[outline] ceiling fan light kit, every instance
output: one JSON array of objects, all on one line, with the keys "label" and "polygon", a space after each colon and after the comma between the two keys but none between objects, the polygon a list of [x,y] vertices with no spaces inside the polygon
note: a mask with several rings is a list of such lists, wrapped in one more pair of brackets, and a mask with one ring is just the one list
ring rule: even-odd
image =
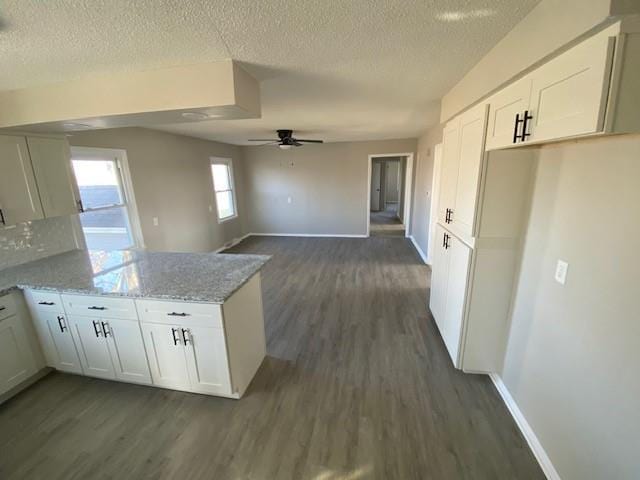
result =
[{"label": "ceiling fan light kit", "polygon": [[249,141],[269,142],[262,145],[277,145],[280,149],[285,150],[291,149],[293,147],[297,147],[301,146],[305,143],[323,143],[323,140],[318,140],[300,139],[293,137],[293,131],[288,129],[278,129],[277,132],[278,138],[277,140],[271,139],[249,139]]}]

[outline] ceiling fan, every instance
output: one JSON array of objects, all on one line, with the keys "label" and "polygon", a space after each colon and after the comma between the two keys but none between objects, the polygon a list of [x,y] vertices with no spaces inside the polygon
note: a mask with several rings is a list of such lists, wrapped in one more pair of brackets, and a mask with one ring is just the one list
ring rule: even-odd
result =
[{"label": "ceiling fan", "polygon": [[284,150],[289,149],[293,147],[298,147],[303,145],[303,143],[323,143],[323,140],[319,140],[299,139],[293,137],[293,131],[284,129],[277,130],[278,140],[270,139],[250,139],[247,141],[258,142],[256,141],[265,142],[269,142],[263,145],[278,145],[280,149]]}]

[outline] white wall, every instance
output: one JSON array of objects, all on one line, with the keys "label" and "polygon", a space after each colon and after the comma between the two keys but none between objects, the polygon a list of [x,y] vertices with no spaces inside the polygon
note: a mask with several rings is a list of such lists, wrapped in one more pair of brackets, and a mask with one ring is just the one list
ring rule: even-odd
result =
[{"label": "white wall", "polygon": [[413,202],[411,214],[411,224],[410,233],[426,256],[428,250],[428,234],[430,222],[430,207],[432,199],[433,161],[434,146],[442,141],[442,126],[437,126],[431,129],[418,139],[418,151],[414,168]]},{"label": "white wall", "polygon": [[[541,149],[526,240],[503,376],[504,382],[539,439],[563,480],[640,478],[640,313],[638,306],[640,295],[640,135],[578,141],[546,146]],[[570,263],[565,287],[555,282],[554,272],[558,258]]]},{"label": "white wall", "polygon": [[445,122],[459,112],[552,53],[573,39],[579,36],[605,20],[610,14],[640,10],[640,2],[635,0],[582,0],[543,0],[518,24],[442,98],[441,122]]},{"label": "white wall", "polygon": [[402,153],[415,153],[416,139],[400,139],[379,141],[326,143],[322,145],[306,145],[302,147],[284,151],[272,146],[244,147],[244,164],[249,224],[249,232],[258,233],[316,234],[341,235],[366,235],[369,213],[367,208],[368,182],[368,155]]}]

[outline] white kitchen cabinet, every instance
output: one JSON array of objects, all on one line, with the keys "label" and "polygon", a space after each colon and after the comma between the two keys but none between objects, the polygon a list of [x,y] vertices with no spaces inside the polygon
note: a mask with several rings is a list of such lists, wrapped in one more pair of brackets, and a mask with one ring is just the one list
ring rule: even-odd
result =
[{"label": "white kitchen cabinet", "polygon": [[455,365],[460,365],[460,346],[462,339],[468,281],[471,258],[471,249],[456,237],[452,235],[447,238],[445,247],[448,251],[448,264],[446,297],[444,309],[444,318],[442,336],[448,351]]},{"label": "white kitchen cabinet", "polygon": [[45,217],[51,217],[75,214],[80,211],[80,199],[71,165],[69,144],[64,138],[46,137],[27,137],[27,144],[42,206]]},{"label": "white kitchen cabinet", "polygon": [[480,104],[455,118],[448,124],[443,133],[443,160],[440,181],[439,214],[439,222],[468,241],[475,235],[475,227],[478,208],[478,199],[484,156],[484,147],[487,123],[487,108],[486,104]]},{"label": "white kitchen cabinet", "polygon": [[436,227],[435,240],[437,243],[434,247],[434,255],[432,268],[429,305],[434,318],[439,329],[442,331],[444,327],[447,285],[448,278],[449,258],[448,251],[445,247],[444,249],[448,234],[442,226],[438,224]]},{"label": "white kitchen cabinet", "polygon": [[139,321],[135,321],[118,319],[104,319],[100,322],[103,327],[106,340],[113,366],[116,379],[123,381],[135,383],[148,384],[152,383],[150,371]]},{"label": "white kitchen cabinet", "polygon": [[46,365],[61,371],[79,374],[83,373],[78,353],[60,295],[56,293],[31,290],[27,290],[24,295],[45,357]]},{"label": "white kitchen cabinet", "polygon": [[192,391],[216,395],[221,394],[231,395],[231,384],[224,333],[222,329],[203,327],[194,327],[183,330],[183,339],[185,343],[185,351],[187,359],[187,364]]},{"label": "white kitchen cabinet", "polygon": [[92,317],[70,316],[69,321],[71,328],[73,337],[78,348],[81,363],[85,375],[109,379],[115,379],[115,373],[109,350],[100,320]]},{"label": "white kitchen cabinet", "polygon": [[154,384],[163,387],[216,395],[232,395],[231,388],[224,333],[222,329],[209,327],[144,323],[143,328]]},{"label": "white kitchen cabinet", "polygon": [[450,217],[450,221],[453,230],[457,231],[466,236],[473,236],[474,234],[481,172],[483,167],[484,149],[488,108],[484,103],[471,109],[460,116],[459,127],[458,172],[455,192],[455,200]]},{"label": "white kitchen cabinet", "polygon": [[615,39],[605,31],[586,40],[538,68],[530,75],[532,84],[531,97],[528,109],[531,116],[527,131],[530,135],[525,141],[529,143],[596,133],[603,129]]},{"label": "white kitchen cabinet", "polygon": [[430,305],[432,313],[445,344],[455,366],[459,368],[461,364],[460,353],[460,344],[462,339],[469,272],[471,260],[471,249],[452,234],[440,226],[437,230],[437,240],[443,239],[436,248],[434,268],[432,275],[432,289]]},{"label": "white kitchen cabinet", "polygon": [[443,139],[442,143],[443,147],[442,160],[440,174],[440,190],[438,204],[438,220],[442,223],[448,223],[449,211],[454,207],[456,194],[456,187],[458,178],[459,162],[459,117],[455,117],[452,121],[448,122],[443,131]]},{"label": "white kitchen cabinet", "polygon": [[489,98],[487,102],[490,106],[487,132],[486,139],[486,149],[490,150],[507,146],[511,146],[516,143],[517,138],[522,132],[522,120],[524,112],[529,106],[531,95],[531,78],[528,76],[514,82]]},{"label": "white kitchen cabinet", "polygon": [[153,384],[161,387],[187,391],[191,390],[191,384],[185,351],[182,343],[180,325],[175,325],[148,323],[142,323],[142,329],[152,375]]},{"label": "white kitchen cabinet", "polygon": [[80,358],[85,375],[108,379],[116,379],[122,381],[147,384],[151,383],[151,377],[139,324],[136,320],[113,319],[101,317],[77,316],[69,316],[74,337],[79,350]]},{"label": "white kitchen cabinet", "polygon": [[640,98],[637,94],[637,86],[640,81],[640,25],[622,21],[610,26],[576,44],[499,91],[486,100],[490,105],[488,129],[486,144],[487,150],[533,144],[538,144],[576,137],[617,133],[634,133],[640,131],[640,119],[637,113],[640,108]]},{"label": "white kitchen cabinet", "polygon": [[17,223],[44,218],[42,207],[38,192],[25,137],[17,136],[0,135],[0,184],[0,226],[7,225],[13,225]]},{"label": "white kitchen cabinet", "polygon": [[42,312],[40,311],[35,314],[31,313],[47,360],[47,365],[58,370],[73,373],[82,374],[83,372],[77,348],[66,315],[55,312]]},{"label": "white kitchen cabinet", "polygon": [[7,305],[9,299],[4,297],[0,299],[0,396],[31,377],[37,372],[36,360],[29,344],[25,323],[27,320],[15,310],[10,311]]}]

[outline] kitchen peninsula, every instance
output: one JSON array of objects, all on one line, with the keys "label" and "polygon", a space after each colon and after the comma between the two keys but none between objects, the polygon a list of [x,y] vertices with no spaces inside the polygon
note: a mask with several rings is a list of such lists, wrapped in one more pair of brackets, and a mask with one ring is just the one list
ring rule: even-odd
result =
[{"label": "kitchen peninsula", "polygon": [[0,339],[7,338],[5,354],[12,358],[7,364],[0,396],[26,383],[46,366],[71,373],[232,398],[241,398],[266,354],[266,348],[259,271],[270,258],[261,255],[155,252],[133,250],[111,251],[91,251],[75,250],[0,271]]}]

